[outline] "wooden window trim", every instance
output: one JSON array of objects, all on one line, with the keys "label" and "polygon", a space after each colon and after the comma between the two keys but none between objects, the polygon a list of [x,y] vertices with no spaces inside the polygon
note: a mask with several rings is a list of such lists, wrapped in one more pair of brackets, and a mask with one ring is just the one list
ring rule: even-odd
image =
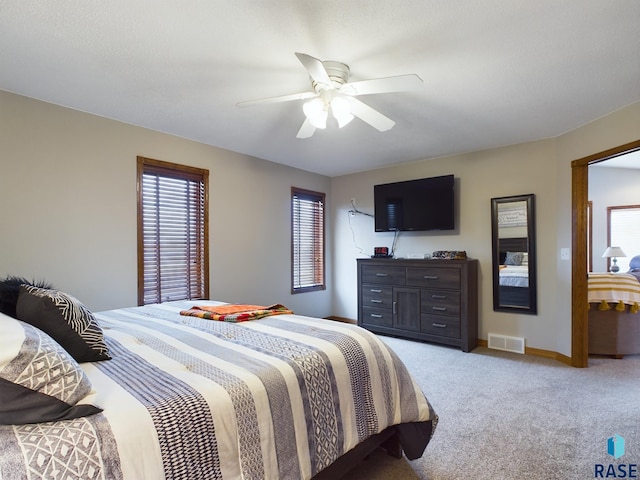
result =
[{"label": "wooden window trim", "polygon": [[[322,290],[326,290],[326,197],[324,193],[293,187],[291,189],[291,293],[295,294]],[[296,196],[302,196],[320,201],[323,207],[322,212],[321,225],[322,231],[320,239],[322,244],[321,247],[321,260],[322,266],[318,273],[321,277],[320,281],[316,284],[311,286],[296,287],[296,264],[295,253],[296,249],[295,216],[295,211],[294,200]]]},{"label": "wooden window trim", "polygon": [[138,156],[137,161],[137,174],[136,178],[137,198],[137,239],[138,305],[144,305],[144,245],[143,202],[143,187],[142,183],[144,173],[158,173],[166,176],[188,180],[202,181],[204,188],[203,214],[204,218],[202,245],[203,251],[203,263],[202,268],[204,279],[204,284],[202,295],[204,299],[209,298],[209,231],[208,216],[209,196],[208,183],[209,170]]}]

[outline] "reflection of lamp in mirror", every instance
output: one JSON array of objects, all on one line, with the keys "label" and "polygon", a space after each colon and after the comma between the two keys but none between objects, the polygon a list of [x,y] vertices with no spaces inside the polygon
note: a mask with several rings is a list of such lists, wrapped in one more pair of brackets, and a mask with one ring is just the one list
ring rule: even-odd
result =
[{"label": "reflection of lamp in mirror", "polygon": [[620,247],[616,246],[609,246],[605,251],[602,256],[603,258],[610,257],[612,258],[612,264],[609,270],[613,273],[617,273],[619,271],[619,267],[617,264],[617,257],[626,257],[626,255]]}]

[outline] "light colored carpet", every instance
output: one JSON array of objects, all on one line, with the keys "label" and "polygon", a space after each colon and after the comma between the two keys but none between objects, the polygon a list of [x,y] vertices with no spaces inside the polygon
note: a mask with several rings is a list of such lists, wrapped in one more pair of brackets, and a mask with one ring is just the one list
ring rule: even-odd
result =
[{"label": "light colored carpet", "polygon": [[[620,360],[603,357],[590,357],[588,369],[577,369],[553,360],[480,348],[466,354],[456,349],[387,337],[381,337],[402,359],[429,399],[440,418],[434,438],[420,459],[413,461],[388,457],[383,452],[376,452],[350,473],[346,479],[357,480],[559,479],[566,480],[594,478],[595,464],[601,464],[640,463],[640,355],[628,356]],[[607,454],[607,439],[616,433],[625,439],[625,455],[617,460]]]}]

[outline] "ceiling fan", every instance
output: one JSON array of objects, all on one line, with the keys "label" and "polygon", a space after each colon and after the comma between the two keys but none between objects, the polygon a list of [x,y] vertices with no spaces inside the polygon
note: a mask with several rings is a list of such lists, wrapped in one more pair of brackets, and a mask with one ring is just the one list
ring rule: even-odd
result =
[{"label": "ceiling fan", "polygon": [[309,100],[303,104],[305,120],[297,134],[297,138],[307,138],[312,136],[317,128],[325,129],[329,111],[337,121],[340,129],[356,117],[382,132],[390,129],[395,125],[394,121],[356,98],[356,96],[374,94],[405,91],[417,88],[424,82],[417,74],[411,74],[352,82],[348,82],[350,71],[349,66],[343,63],[334,61],[322,61],[309,55],[298,52],[294,53],[309,73],[313,91],[299,93],[242,102],[236,105],[240,107],[300,100]]}]

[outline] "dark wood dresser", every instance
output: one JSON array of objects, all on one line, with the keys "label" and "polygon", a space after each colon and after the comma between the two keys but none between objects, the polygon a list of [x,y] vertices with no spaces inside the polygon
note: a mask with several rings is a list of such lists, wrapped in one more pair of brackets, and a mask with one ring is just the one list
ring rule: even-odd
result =
[{"label": "dark wood dresser", "polygon": [[478,261],[473,259],[456,260],[371,258],[357,260],[358,296],[358,325],[376,333],[455,346],[466,352],[473,350],[478,343]]}]

